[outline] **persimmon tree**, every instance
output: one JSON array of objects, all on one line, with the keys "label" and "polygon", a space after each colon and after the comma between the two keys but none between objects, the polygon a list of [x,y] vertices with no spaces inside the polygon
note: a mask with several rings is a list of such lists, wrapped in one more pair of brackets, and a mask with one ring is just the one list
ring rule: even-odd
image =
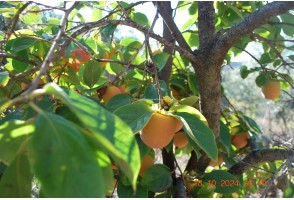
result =
[{"label": "persimmon tree", "polygon": [[[10,2],[1,5],[1,24],[0,113],[0,197],[31,197],[32,181],[36,180],[40,197],[111,197],[116,189],[118,197],[244,197],[247,193],[266,195],[276,187],[283,191],[285,197],[293,197],[293,144],[265,149],[260,139],[262,130],[254,120],[235,108],[225,96],[225,88],[221,87],[221,66],[229,65],[233,57],[245,52],[256,61],[256,68],[241,66],[240,77],[245,78],[252,73],[258,73],[256,84],[268,93],[274,90],[274,94],[264,94],[267,99],[277,101],[281,95],[293,102],[293,98],[287,90],[293,89],[293,79],[289,73],[293,68],[293,55],[285,55],[284,50],[293,51],[293,2],[179,2],[172,9],[171,2],[65,2],[52,6],[31,2]],[[137,12],[136,7],[144,5],[154,6],[156,12],[151,20],[142,12]],[[261,53],[257,58],[245,48],[251,43],[261,43]],[[176,24],[175,17],[185,12],[190,16],[181,28]],[[135,34],[120,39],[119,30],[124,27],[132,28]],[[163,34],[154,34],[160,17],[163,22]],[[162,152],[162,162],[154,164],[155,152]],[[179,164],[179,156],[185,154],[189,156],[188,162]],[[229,107],[221,107],[222,96],[228,103]],[[133,37],[140,32],[144,34],[144,40]],[[155,40],[158,45],[153,45],[150,40]],[[274,81],[275,88],[268,88]]]}]

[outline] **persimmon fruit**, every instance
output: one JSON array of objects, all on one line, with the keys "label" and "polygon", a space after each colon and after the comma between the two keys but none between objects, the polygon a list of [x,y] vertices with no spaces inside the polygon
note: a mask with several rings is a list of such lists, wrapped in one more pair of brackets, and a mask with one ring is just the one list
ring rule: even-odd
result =
[{"label": "persimmon fruit", "polygon": [[198,181],[200,181],[198,179],[191,181],[185,179],[186,190],[189,192],[192,192],[190,191],[194,188],[193,187],[198,185]]},{"label": "persimmon fruit", "polygon": [[183,126],[182,122],[179,120],[178,119],[175,123],[175,132],[177,132],[181,130]]},{"label": "persimmon fruit", "polygon": [[119,90],[120,89],[122,93],[126,94],[130,94],[130,92],[128,91],[126,91],[126,84],[123,84],[119,86]]},{"label": "persimmon fruit", "polygon": [[102,98],[105,103],[109,101],[112,97],[118,94],[122,93],[120,89],[118,87],[114,86],[109,86],[106,90],[102,97]]},{"label": "persimmon fruit", "polygon": [[281,89],[279,81],[272,80],[270,81],[261,88],[263,96],[267,99],[268,99],[272,100],[277,98],[278,97],[279,97]]},{"label": "persimmon fruit", "polygon": [[180,99],[180,94],[176,89],[172,88],[170,88],[170,89],[172,93],[174,98],[176,99]]},{"label": "persimmon fruit", "polygon": [[[105,52],[103,56],[103,59],[109,59],[110,58],[110,54],[107,52]],[[105,65],[106,67],[107,62],[101,62],[101,64],[100,65],[104,67]]]},{"label": "persimmon fruit", "polygon": [[166,115],[163,114],[158,112],[154,112],[151,117],[150,119],[142,130],[140,136],[142,140],[148,147],[157,149],[162,148],[169,144],[177,131],[179,125],[178,119],[174,117]]},{"label": "persimmon fruit", "polygon": [[73,50],[72,54],[72,58],[76,61],[73,63],[77,63],[82,64],[86,63],[90,60],[90,56],[87,52],[80,48],[76,48],[78,49]]},{"label": "persimmon fruit", "polygon": [[174,137],[174,140],[173,141],[175,146],[179,148],[185,147],[188,143],[188,140],[184,132],[182,131],[178,132],[177,132]]},{"label": "persimmon fruit", "polygon": [[232,135],[231,138],[231,143],[238,148],[242,148],[246,146],[248,143],[249,136],[248,132],[245,132],[240,134],[234,135]]},{"label": "persimmon fruit", "polygon": [[75,72],[78,72],[80,68],[80,66],[81,64],[77,62],[73,62],[75,63],[68,63],[67,65],[72,68]]},{"label": "persimmon fruit", "polygon": [[141,161],[141,167],[139,173],[139,175],[143,176],[146,171],[154,164],[154,158],[150,155],[148,154],[144,156],[143,157]]},{"label": "persimmon fruit", "polygon": [[223,157],[220,155],[218,155],[218,161],[216,162],[212,160],[210,160],[209,165],[210,166],[219,166],[223,161]]}]

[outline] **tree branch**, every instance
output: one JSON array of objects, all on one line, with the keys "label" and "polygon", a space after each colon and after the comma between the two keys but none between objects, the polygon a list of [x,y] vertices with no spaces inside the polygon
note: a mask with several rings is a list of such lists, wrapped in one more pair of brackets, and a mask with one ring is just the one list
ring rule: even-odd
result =
[{"label": "tree branch", "polygon": [[178,42],[179,46],[188,51],[191,53],[192,53],[192,51],[190,47],[186,41],[185,40],[182,34],[178,28],[171,15],[170,14],[169,8],[167,7],[167,3],[162,1],[158,1],[157,4],[158,9],[159,13],[163,19],[170,32],[174,39]]},{"label": "tree branch", "polygon": [[[74,32],[74,33],[70,36],[74,38],[83,33],[94,28],[107,26],[107,25],[111,24],[116,25],[123,25],[131,27],[136,29],[146,34],[149,32],[148,28],[137,23],[131,20],[100,20],[98,21],[85,24],[79,29]],[[164,45],[177,51],[183,56],[187,58],[192,62],[201,62],[202,56],[197,54],[198,55],[192,54],[194,53],[190,51],[183,48],[183,47],[172,44],[162,37],[150,31],[149,36],[152,38],[158,41]]]},{"label": "tree branch", "polygon": [[213,6],[213,2],[206,1],[208,2],[199,1],[198,4],[199,14],[198,18],[199,24],[198,22],[199,36],[199,44],[200,49],[209,48],[214,39],[215,27],[215,21],[214,23],[215,17],[215,10]]},{"label": "tree branch", "polygon": [[266,5],[259,10],[244,18],[244,20],[239,23],[235,26],[231,28],[224,34],[220,40],[223,46],[225,46],[229,48],[239,39],[244,35],[251,32],[256,28],[269,22],[267,21],[273,17],[286,12],[294,7],[294,2],[288,2],[273,2]]},{"label": "tree branch", "polygon": [[241,161],[232,167],[227,171],[236,176],[238,176],[245,172],[250,168],[261,163],[274,161],[277,160],[284,160],[294,156],[294,149],[289,150],[279,149],[265,149],[261,150],[253,151],[249,154]]},{"label": "tree branch", "polygon": [[61,21],[61,23],[60,28],[56,36],[52,45],[47,54],[45,59],[40,68],[40,72],[37,76],[32,82],[31,86],[28,89],[24,94],[25,95],[29,94],[31,92],[38,87],[38,82],[43,75],[46,74],[46,71],[49,65],[52,61],[54,55],[54,51],[58,46],[61,38],[62,38],[66,24],[68,17],[71,11],[77,6],[79,2],[75,2],[65,13]]}]

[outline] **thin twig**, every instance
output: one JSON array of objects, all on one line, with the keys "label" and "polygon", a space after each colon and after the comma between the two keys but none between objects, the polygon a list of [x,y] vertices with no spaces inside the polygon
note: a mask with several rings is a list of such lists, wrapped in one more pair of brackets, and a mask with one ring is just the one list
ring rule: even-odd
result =
[{"label": "thin twig", "polygon": [[32,82],[31,86],[28,89],[25,93],[23,93],[24,96],[28,96],[33,90],[37,88],[38,84],[38,82],[43,75],[46,74],[46,71],[49,65],[52,61],[52,57],[53,59],[55,49],[58,47],[66,25],[67,19],[71,11],[77,6],[79,2],[75,2],[65,13],[61,21],[60,29],[59,30],[55,38],[53,43],[48,52],[45,59],[40,68],[40,72]]},{"label": "thin twig", "polygon": [[262,194],[260,198],[265,198],[267,194],[271,184],[274,182],[276,175],[277,177],[278,172],[282,170],[285,166],[287,164],[287,160],[285,160],[281,166],[277,169],[271,178]]},{"label": "thin twig", "polygon": [[245,52],[246,53],[258,63],[261,67],[261,68],[265,68],[264,67],[260,62],[258,59],[245,49],[242,48],[238,46],[232,46],[234,47]]},{"label": "thin twig", "polygon": [[155,63],[151,47],[149,41],[150,33],[152,32],[156,22],[159,17],[158,14],[158,9],[157,7],[155,16],[151,26],[145,37],[145,42],[147,49],[149,53],[149,57],[150,57],[155,78],[155,80],[158,92],[159,98],[159,102],[160,108],[163,108],[161,101],[163,97],[162,96],[161,88],[160,86],[158,73],[156,63]]},{"label": "thin twig", "polygon": [[129,18],[129,17],[125,9],[121,4],[121,2],[117,1],[119,2],[117,2],[123,14],[123,15],[127,21]]}]

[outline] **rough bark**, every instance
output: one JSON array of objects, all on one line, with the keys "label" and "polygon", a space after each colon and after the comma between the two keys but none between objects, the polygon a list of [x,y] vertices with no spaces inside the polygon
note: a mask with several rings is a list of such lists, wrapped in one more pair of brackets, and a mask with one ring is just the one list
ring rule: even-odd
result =
[{"label": "rough bark", "polygon": [[289,150],[281,149],[262,149],[264,150],[260,150],[254,151],[247,155],[243,160],[239,162],[235,165],[231,167],[231,168],[227,171],[236,176],[238,176],[245,172],[250,168],[259,164],[266,162],[271,162],[277,160],[282,160],[291,159],[293,160],[294,155],[294,151],[293,149]]}]

